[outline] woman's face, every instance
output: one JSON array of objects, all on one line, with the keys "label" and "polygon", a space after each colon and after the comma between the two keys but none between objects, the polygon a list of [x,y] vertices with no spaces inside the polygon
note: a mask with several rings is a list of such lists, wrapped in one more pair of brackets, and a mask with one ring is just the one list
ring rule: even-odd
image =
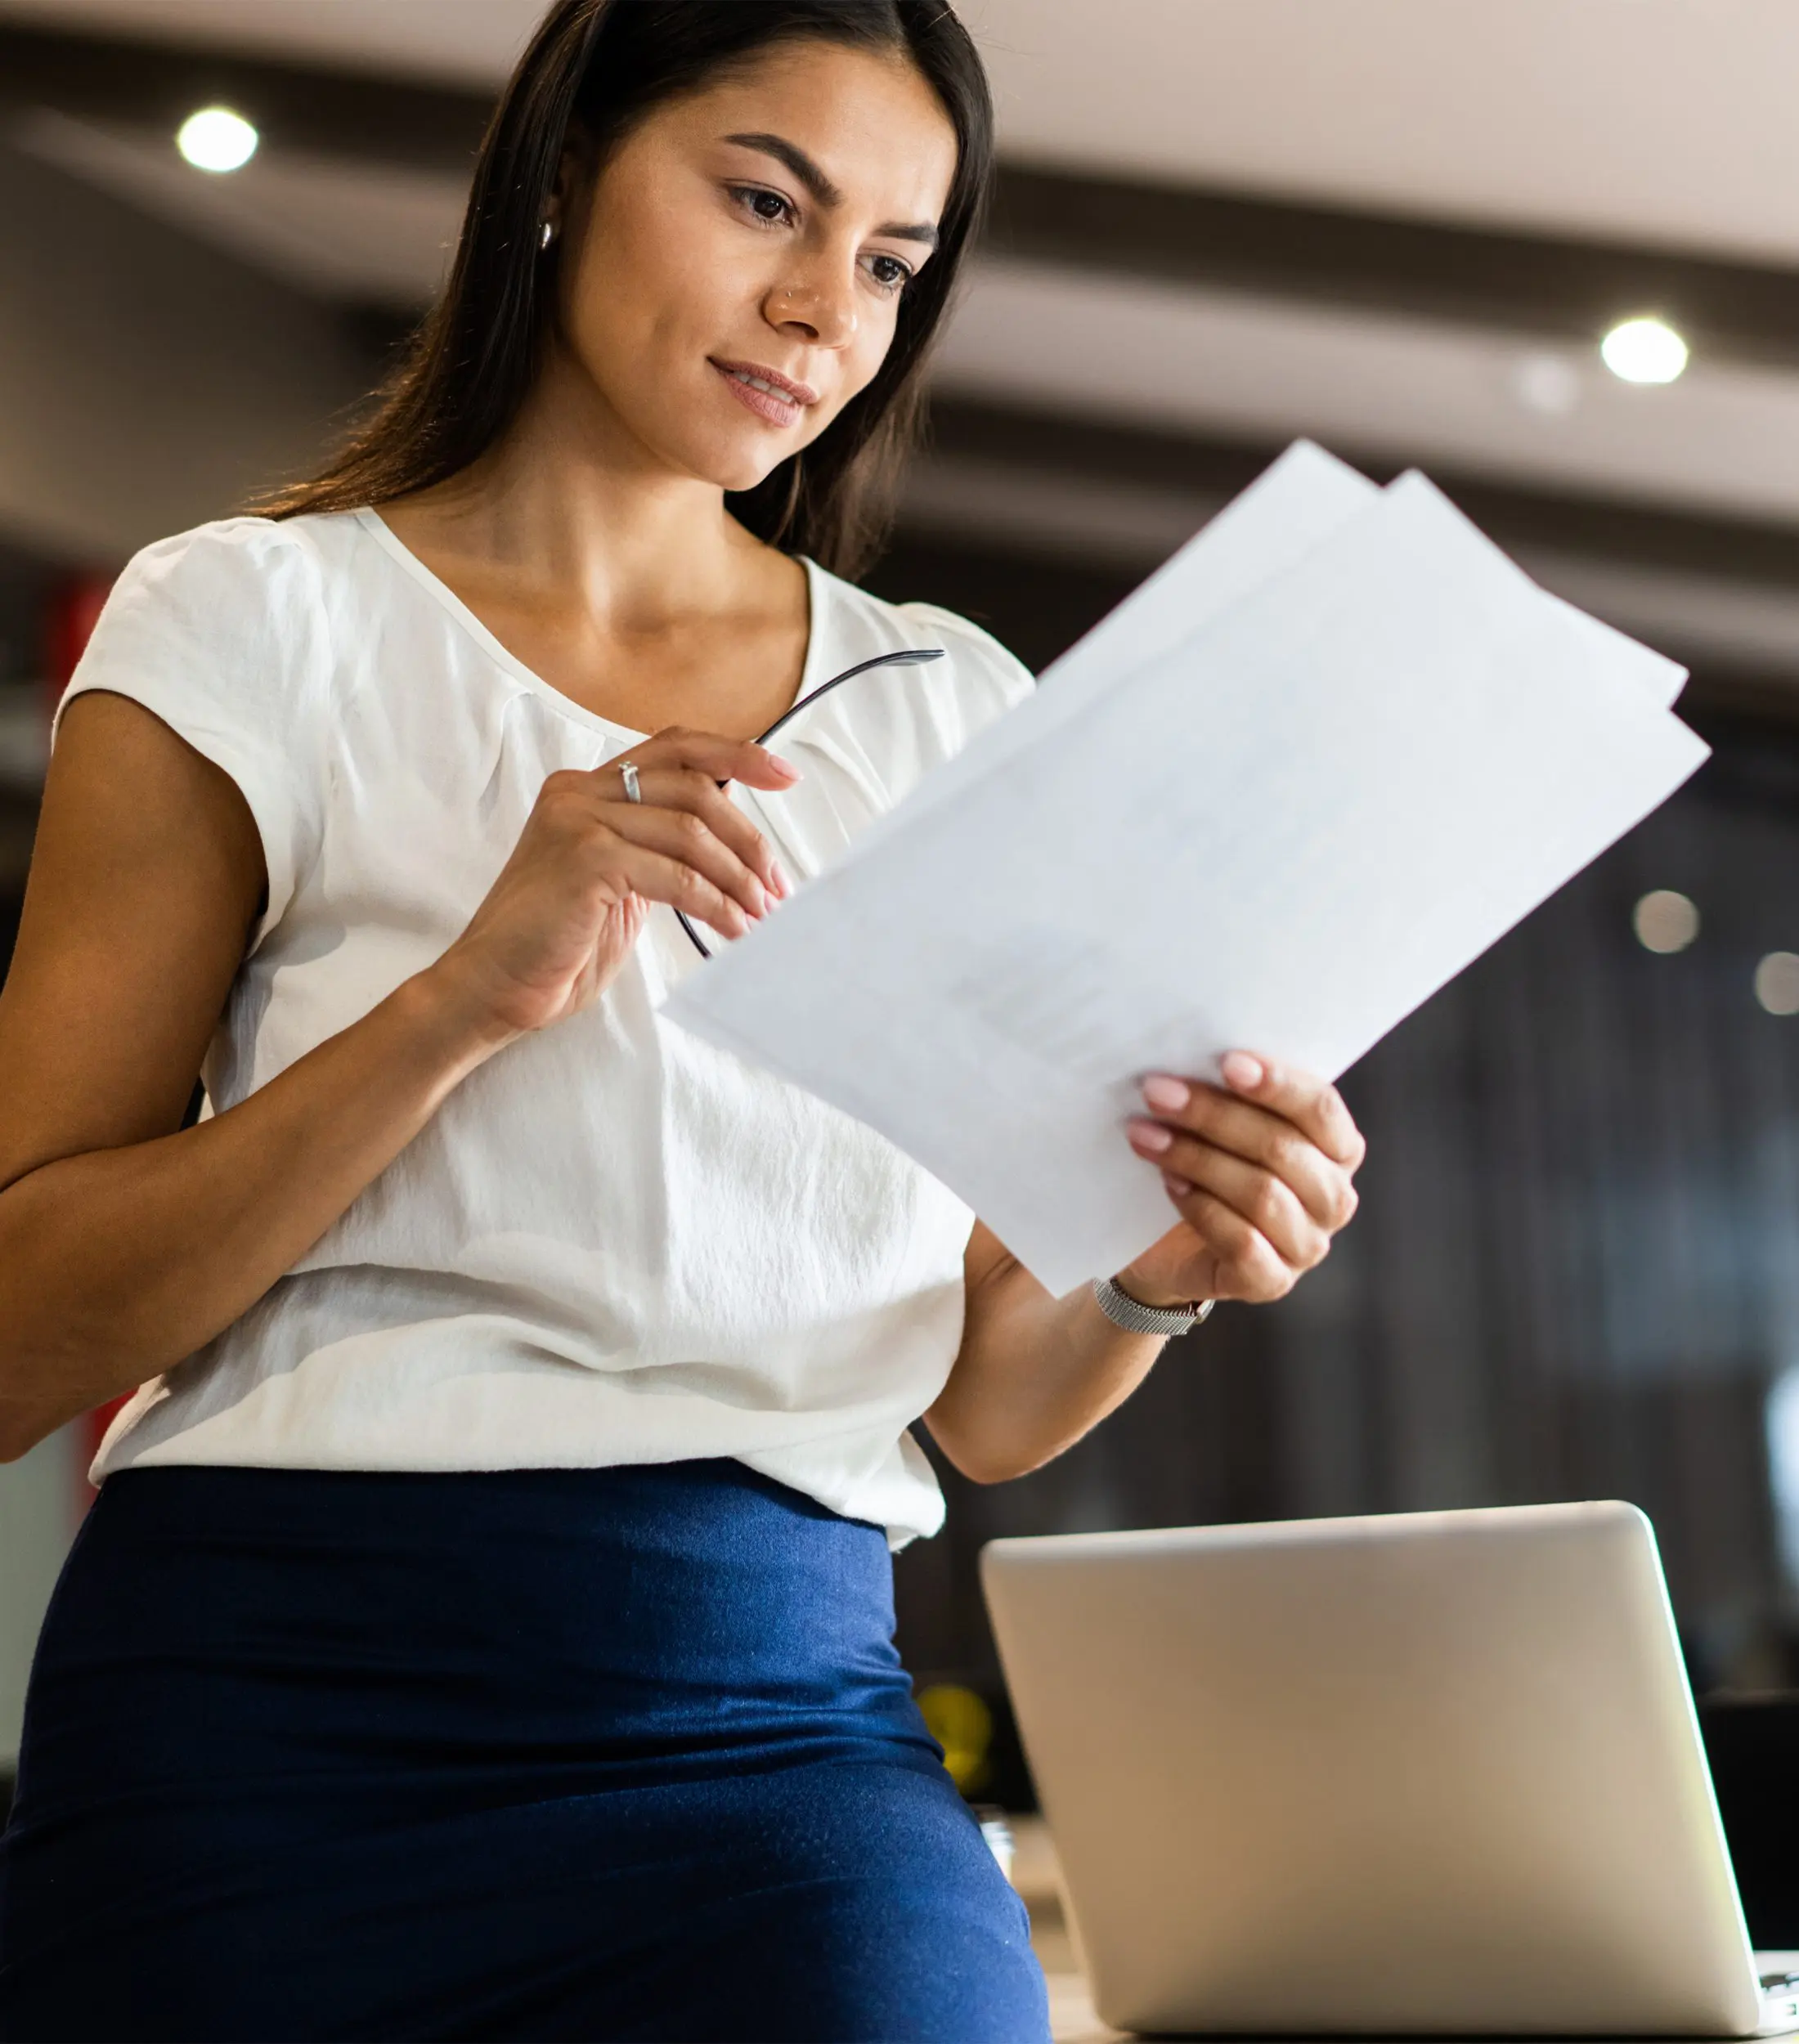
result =
[{"label": "woman's face", "polygon": [[571,246],[562,321],[564,347],[605,406],[659,465],[733,491],[748,488],[818,436],[877,373],[891,345],[904,282],[926,263],[958,162],[954,130],[931,88],[908,61],[810,41],[774,48],[751,68],[653,111],[617,146],[567,222]]}]

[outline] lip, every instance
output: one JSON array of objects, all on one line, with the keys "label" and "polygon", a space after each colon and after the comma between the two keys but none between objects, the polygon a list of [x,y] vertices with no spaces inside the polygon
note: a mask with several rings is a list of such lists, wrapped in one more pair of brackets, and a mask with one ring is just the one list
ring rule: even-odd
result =
[{"label": "lip", "polygon": [[[819,402],[819,394],[809,386],[797,382],[767,366],[757,363],[708,358],[735,397],[749,409],[773,424],[792,426],[805,408]],[[739,380],[744,375],[753,376],[774,387],[769,392],[755,389]]]}]

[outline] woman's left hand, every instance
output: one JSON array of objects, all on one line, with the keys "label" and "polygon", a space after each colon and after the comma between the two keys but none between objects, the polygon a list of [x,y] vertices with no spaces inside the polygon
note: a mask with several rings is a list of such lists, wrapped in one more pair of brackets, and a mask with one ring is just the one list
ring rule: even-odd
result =
[{"label": "woman's left hand", "polygon": [[1136,1153],[1159,1169],[1180,1223],[1115,1278],[1126,1293],[1150,1306],[1171,1306],[1209,1298],[1266,1302],[1279,1298],[1328,1253],[1332,1237],[1354,1214],[1358,1201],[1351,1181],[1366,1154],[1366,1144],[1335,1087],[1259,1056],[1234,1051],[1221,1060],[1225,1086],[1158,1075],[1143,1083],[1146,1113],[1128,1123],[1128,1136]]}]

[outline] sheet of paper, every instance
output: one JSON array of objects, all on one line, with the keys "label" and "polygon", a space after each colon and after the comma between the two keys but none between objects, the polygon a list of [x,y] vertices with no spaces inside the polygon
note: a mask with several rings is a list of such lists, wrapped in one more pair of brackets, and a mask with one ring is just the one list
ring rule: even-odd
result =
[{"label": "sheet of paper", "polygon": [[1595,660],[1614,666],[1618,672],[1648,691],[1652,699],[1665,708],[1672,708],[1689,676],[1685,666],[1631,640],[1627,635],[1595,618],[1559,598],[1546,594],[1548,601],[1564,612],[1573,629],[1585,635]]},{"label": "sheet of paper", "polygon": [[1380,494],[1374,482],[1313,443],[1299,440],[1108,615],[1043,673],[1039,691],[931,775],[905,804],[862,834],[851,854],[857,856],[882,841],[888,831],[1003,765],[1080,711],[1122,674],[1172,652],[1236,600],[1294,563],[1367,506]]},{"label": "sheet of paper", "polygon": [[1663,663],[1547,598],[1421,477],[1404,477],[1148,663],[1105,677],[1035,741],[928,804],[908,804],[876,843],[825,875],[678,989],[670,1018],[796,1082],[882,1132],[957,1191],[1055,1293],[1141,1254],[1173,1221],[1155,1170],[1130,1152],[1122,1132],[1146,1071],[1209,1074],[1227,1048],[1259,1049],[1333,1077],[1680,785],[1706,750],[1662,706]]},{"label": "sheet of paper", "polygon": [[[1081,711],[1118,677],[1155,658],[1175,652],[1236,601],[1298,562],[1367,507],[1380,494],[1376,484],[1312,442],[1299,440],[1043,673],[1038,692],[930,777],[908,801],[861,835],[850,856],[870,850],[895,827],[909,828],[919,813],[1003,766]],[[1666,707],[1673,705],[1687,677],[1687,670],[1555,597],[1546,598],[1566,610],[1574,629],[1587,634],[1595,659],[1612,661]]]}]

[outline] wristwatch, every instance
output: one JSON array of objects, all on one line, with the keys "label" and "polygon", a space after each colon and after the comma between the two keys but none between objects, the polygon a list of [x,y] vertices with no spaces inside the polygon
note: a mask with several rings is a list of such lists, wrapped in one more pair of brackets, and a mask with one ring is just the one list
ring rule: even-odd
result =
[{"label": "wristwatch", "polygon": [[1110,1278],[1092,1280],[1092,1293],[1101,1311],[1115,1324],[1130,1332],[1170,1337],[1182,1334],[1204,1322],[1211,1314],[1216,1302],[1209,1299],[1173,1309],[1157,1308],[1142,1303],[1128,1294]]}]

